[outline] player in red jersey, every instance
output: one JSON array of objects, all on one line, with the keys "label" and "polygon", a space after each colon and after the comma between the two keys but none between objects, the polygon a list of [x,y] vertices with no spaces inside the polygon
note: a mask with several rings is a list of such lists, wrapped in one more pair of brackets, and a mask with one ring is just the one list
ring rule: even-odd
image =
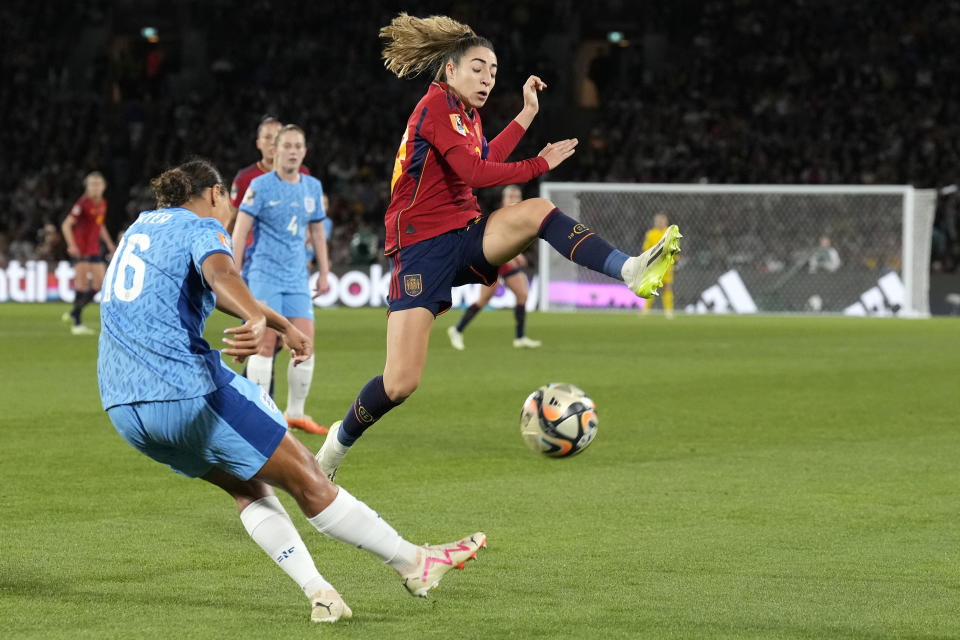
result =
[{"label": "player in red jersey", "polygon": [[554,168],[575,153],[576,138],[548,144],[537,157],[513,163],[505,162],[539,110],[537,93],[547,85],[534,75],[523,84],[524,108],[492,142],[486,142],[477,109],[485,104],[496,80],[497,60],[492,44],[468,27],[442,15],[423,19],[401,14],[379,32],[387,42],[383,52],[386,68],[400,77],[413,76],[429,68],[436,69],[435,79],[408,119],[394,166],[390,203],[386,215],[386,253],[394,260],[390,286],[385,372],[367,382],[342,421],[334,423],[316,459],[330,478],[354,442],[383,415],[409,397],[418,386],[425,365],[430,333],[436,317],[451,306],[451,287],[474,282],[492,284],[499,268],[540,236],[569,260],[621,280],[640,297],[654,296],[679,249],[679,231],[673,225],[655,248],[633,258],[613,247],[585,225],[565,215],[548,200],[536,197],[482,216],[472,189],[528,181]]},{"label": "player in red jersey", "polygon": [[75,268],[75,299],[73,309],[63,316],[64,321],[72,321],[71,332],[75,335],[89,335],[94,333],[90,328],[82,324],[81,314],[84,307],[92,301],[101,287],[105,272],[105,267],[100,245],[101,239],[107,247],[108,253],[112,255],[116,247],[104,224],[107,208],[107,202],[103,197],[107,182],[99,171],[93,171],[84,178],[85,193],[74,204],[61,226],[62,233],[67,245],[67,251]]},{"label": "player in red jersey", "polygon": [[[512,345],[517,348],[539,348],[542,343],[526,336],[525,331],[526,305],[529,287],[526,276],[521,270],[528,264],[526,258],[522,253],[498,268],[498,279],[491,285],[483,288],[478,299],[466,309],[457,325],[448,328],[448,336],[453,347],[458,350],[464,350],[463,332],[473,319],[493,298],[501,281],[515,295],[516,303],[514,308],[515,324],[515,337]],[[518,185],[509,185],[503,189],[501,206],[505,207],[522,202],[522,191]]]}]

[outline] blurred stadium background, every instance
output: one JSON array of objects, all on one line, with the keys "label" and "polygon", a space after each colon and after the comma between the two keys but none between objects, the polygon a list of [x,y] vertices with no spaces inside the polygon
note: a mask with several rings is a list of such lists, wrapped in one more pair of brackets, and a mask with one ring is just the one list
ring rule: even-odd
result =
[{"label": "blurred stadium background", "polygon": [[[960,200],[955,185],[960,167],[959,68],[954,38],[960,23],[959,3],[927,0],[909,3],[829,2],[824,0],[627,2],[519,1],[496,7],[481,3],[372,1],[332,2],[261,0],[246,2],[83,1],[69,4],[11,0],[0,6],[3,122],[0,185],[0,269],[13,261],[46,260],[49,274],[66,254],[57,226],[82,190],[81,179],[90,170],[101,169],[108,181],[108,227],[114,235],[151,204],[146,183],[162,169],[195,154],[211,158],[227,177],[259,158],[252,141],[259,118],[268,113],[303,126],[309,137],[308,165],[324,184],[334,225],[331,247],[336,272],[377,261],[389,177],[401,125],[428,80],[398,81],[381,69],[377,31],[395,12],[446,13],[471,24],[495,43],[500,63],[497,92],[483,114],[486,132],[493,134],[520,109],[519,87],[529,73],[540,74],[550,84],[539,118],[513,157],[533,156],[547,141],[575,135],[582,141],[576,157],[548,176],[549,181],[905,185],[937,190],[936,217],[931,236],[930,305],[934,314],[956,313],[960,256]],[[821,215],[813,225],[785,225],[791,234],[754,256],[729,246],[715,252],[736,254],[740,270],[790,269],[832,226]],[[836,243],[845,273],[897,268],[881,255],[859,255],[856,247]],[[481,193],[482,203],[492,209],[498,194]],[[677,278],[678,303],[684,308],[684,279]],[[723,217],[736,231],[736,211]],[[536,195],[537,184],[529,184],[524,195]]]},{"label": "blurred stadium background", "polygon": [[[687,235],[676,281],[678,319],[623,313],[540,313],[528,318],[529,335],[544,341],[539,351],[512,348],[513,314],[486,313],[469,328],[466,352],[453,351],[444,332],[460,313],[439,318],[422,388],[370,435],[337,477],[417,543],[484,527],[491,549],[427,601],[410,600],[385,566],[324,539],[293,516],[319,564],[355,609],[354,621],[321,630],[311,627],[297,589],[244,534],[232,503],[202,483],[179,478],[126,445],[111,428],[96,395],[96,340],[71,336],[59,319],[67,304],[0,304],[0,638],[305,638],[323,635],[370,638],[958,638],[960,561],[956,321],[685,314],[743,305],[736,281],[748,287],[759,310],[841,313],[862,293],[884,305],[892,299],[882,280],[902,268],[900,196],[785,199],[765,194],[718,201],[665,190],[650,198],[555,186],[554,193],[620,243],[635,245],[658,210],[674,216]],[[549,83],[538,118],[513,157],[534,155],[549,140],[578,136],[579,152],[545,179],[553,183],[721,185],[911,185],[935,197],[935,219],[914,245],[928,248],[929,310],[946,316],[960,313],[960,51],[960,1],[538,0],[507,2],[80,0],[73,3],[7,0],[0,4],[0,301],[36,290],[59,301],[71,293],[59,225],[93,169],[106,174],[109,230],[115,235],[152,203],[146,188],[151,176],[193,154],[210,157],[227,178],[258,159],[254,131],[265,113],[304,126],[311,147],[305,161],[331,198],[333,271],[386,278],[380,251],[389,177],[403,124],[428,79],[399,82],[381,68],[377,30],[398,12],[452,14],[493,40],[500,60],[497,89],[482,116],[490,136],[520,109],[520,85],[533,72]],[[317,316],[318,369],[307,412],[327,424],[341,416],[361,385],[384,364],[384,312],[381,308],[326,310]],[[600,425],[596,443],[576,458],[551,461],[526,450],[517,432],[521,403],[529,392],[550,380],[576,383],[597,400]],[[355,276],[340,307],[368,304],[377,287]],[[207,329],[212,343],[231,320],[216,312]],[[840,262],[812,251],[829,235]],[[494,208],[499,193],[481,192],[481,205]],[[525,196],[538,195],[543,182],[524,185]],[[322,436],[298,435],[314,451]],[[278,389],[286,385],[286,366],[278,366]]]}]

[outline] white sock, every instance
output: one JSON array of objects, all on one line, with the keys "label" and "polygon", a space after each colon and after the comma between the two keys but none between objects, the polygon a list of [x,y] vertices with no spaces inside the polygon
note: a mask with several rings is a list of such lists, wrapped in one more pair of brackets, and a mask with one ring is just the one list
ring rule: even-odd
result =
[{"label": "white sock", "polygon": [[332,585],[323,578],[316,568],[314,562],[301,537],[278,499],[274,496],[268,496],[251,503],[239,515],[250,537],[301,587],[307,597],[322,589],[334,589]]},{"label": "white sock", "polygon": [[255,354],[247,357],[247,377],[261,387],[262,390],[269,394],[273,365],[273,358]]},{"label": "white sock", "polygon": [[294,367],[292,359],[288,367],[288,396],[286,412],[290,417],[300,417],[304,415],[305,409],[305,402],[310,389],[314,368],[314,355]]},{"label": "white sock", "polygon": [[319,531],[337,540],[367,551],[378,557],[397,571],[403,571],[413,566],[417,561],[418,547],[405,540],[384,520],[364,503],[359,501],[340,486],[337,495],[326,509],[309,520]]}]

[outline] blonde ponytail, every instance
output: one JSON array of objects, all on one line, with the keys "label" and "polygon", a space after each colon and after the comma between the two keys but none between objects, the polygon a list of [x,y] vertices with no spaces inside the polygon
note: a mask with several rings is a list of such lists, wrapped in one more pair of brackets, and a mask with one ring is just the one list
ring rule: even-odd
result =
[{"label": "blonde ponytail", "polygon": [[403,12],[394,18],[389,25],[381,28],[379,36],[387,41],[382,52],[385,68],[400,78],[415,77],[427,69],[436,68],[434,80],[441,80],[445,78],[444,64],[451,59],[456,64],[468,49],[475,46],[483,46],[492,49],[492,45],[487,39],[476,35],[472,28],[445,16],[415,17]]}]

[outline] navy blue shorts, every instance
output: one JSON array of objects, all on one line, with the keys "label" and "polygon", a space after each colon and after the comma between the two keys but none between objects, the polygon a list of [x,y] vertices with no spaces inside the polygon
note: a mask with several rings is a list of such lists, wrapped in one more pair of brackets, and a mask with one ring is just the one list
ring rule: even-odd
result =
[{"label": "navy blue shorts", "polygon": [[420,307],[427,309],[436,316],[450,309],[452,302],[451,287],[474,283],[491,284],[497,280],[498,266],[489,263],[483,253],[482,245],[487,216],[478,216],[467,226],[401,249],[393,255],[393,270],[391,275],[388,302],[390,312]]},{"label": "navy blue shorts", "polygon": [[83,256],[76,258],[70,257],[70,263],[74,265],[80,262],[95,263],[105,263],[103,256],[99,254],[94,255]]}]

